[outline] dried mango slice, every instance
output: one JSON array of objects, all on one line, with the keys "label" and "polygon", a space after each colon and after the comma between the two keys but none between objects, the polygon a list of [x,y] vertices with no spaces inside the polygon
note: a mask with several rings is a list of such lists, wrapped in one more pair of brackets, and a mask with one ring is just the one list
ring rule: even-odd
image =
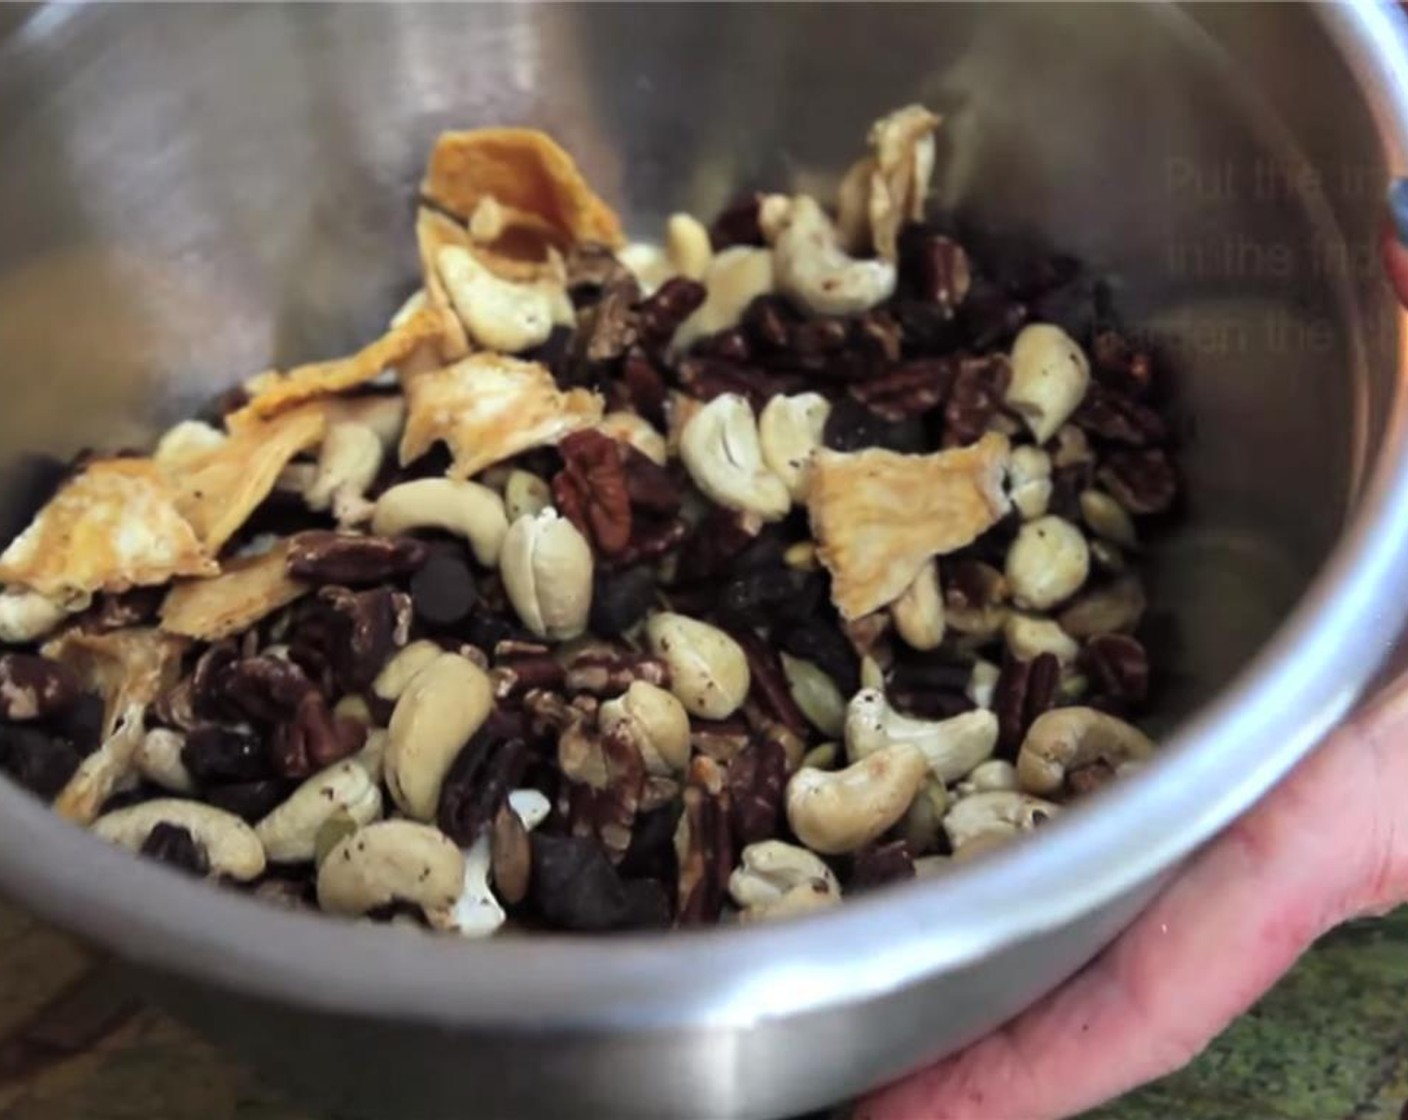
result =
[{"label": "dried mango slice", "polygon": [[180,674],[182,657],[189,644],[186,638],[164,634],[157,629],[144,627],[98,633],[72,628],[50,640],[40,649],[43,656],[62,663],[74,671],[86,686],[101,693],[105,702],[104,736],[111,735],[124,712],[131,707],[144,707],[175,685]]},{"label": "dried mango slice", "polygon": [[460,359],[470,352],[470,344],[463,325],[454,311],[450,297],[441,278],[436,262],[439,251],[446,246],[458,246],[469,250],[472,246],[469,231],[449,218],[423,206],[417,216],[416,233],[425,297],[425,305],[444,313],[446,327],[444,340],[440,348],[445,364]]},{"label": "dried mango slice", "polygon": [[498,462],[532,448],[553,444],[568,433],[597,424],[604,412],[604,403],[599,394],[583,389],[559,391],[549,371],[541,365],[486,352],[474,354],[456,364],[412,378],[406,386],[408,413],[400,449],[401,463],[408,463],[428,451],[435,442],[444,442],[454,456],[449,475],[465,479]]},{"label": "dried mango slice", "polygon": [[263,422],[250,423],[236,431],[224,444],[207,454],[184,464],[172,477],[177,490],[177,508],[193,528],[209,554],[216,554],[271,491],[283,467],[299,453],[321,442],[327,425],[326,412],[315,403]]},{"label": "dried mango slice", "polygon": [[287,572],[288,541],[282,541],[264,554],[229,561],[220,575],[211,579],[183,581],[174,585],[167,595],[160,610],[161,628],[165,632],[212,641],[242,632],[277,610],[295,601],[311,589],[307,583],[290,577]]},{"label": "dried mango slice", "polygon": [[457,324],[453,315],[432,306],[426,306],[409,315],[380,338],[351,356],[299,366],[285,373],[268,371],[249,379],[244,385],[251,398],[246,405],[225,419],[230,431],[239,431],[257,421],[281,414],[309,401],[347,391],[375,379],[389,367],[396,367],[423,356],[436,367],[448,359],[443,347],[452,341]]},{"label": "dried mango slice", "polygon": [[207,575],[219,570],[196,533],[179,510],[179,494],[162,469],[149,459],[128,458],[94,461],[59,491],[0,556],[0,581],[23,585],[57,601],[98,590],[121,591],[140,585],[162,584],[175,575]]},{"label": "dried mango slice", "polygon": [[967,545],[1004,515],[1010,505],[1002,486],[1009,454],[1008,439],[991,432],[973,446],[918,456],[872,448],[852,455],[823,450],[816,454],[811,467],[807,503],[819,558],[832,575],[832,599],[844,618],[853,620],[894,602],[913,581],[927,560]]},{"label": "dried mango slice", "polygon": [[505,224],[515,223],[517,214],[530,215],[557,233],[567,245],[591,240],[617,248],[625,242],[618,216],[588,185],[570,155],[542,131],[520,128],[492,128],[441,133],[432,151],[421,190],[429,202],[468,222],[483,199],[490,196],[506,209]]},{"label": "dried mango slice", "polygon": [[873,152],[852,165],[839,186],[837,227],[846,249],[858,253],[872,247],[883,260],[896,261],[898,254],[898,233],[906,222],[922,220],[935,160],[934,132],[942,119],[921,105],[911,104],[892,112],[874,122],[867,137]]}]

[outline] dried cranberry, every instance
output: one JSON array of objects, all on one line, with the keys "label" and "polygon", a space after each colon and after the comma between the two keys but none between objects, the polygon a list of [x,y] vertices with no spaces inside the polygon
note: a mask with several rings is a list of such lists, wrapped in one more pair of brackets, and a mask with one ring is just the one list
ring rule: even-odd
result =
[{"label": "dried cranberry", "polygon": [[210,804],[233,814],[249,822],[257,822],[285,801],[294,788],[294,783],[278,778],[266,778],[254,781],[226,784],[211,787],[202,791],[202,799]]},{"label": "dried cranberry", "polygon": [[531,835],[532,853],[531,897],[538,912],[555,928],[586,932],[659,927],[669,922],[669,904],[658,884],[644,880],[623,880],[598,842],[588,837],[557,837],[536,832]]},{"label": "dried cranberry", "polygon": [[718,253],[728,248],[739,245],[760,247],[765,244],[759,222],[760,198],[755,192],[735,198],[720,212],[709,228],[710,240],[714,252]]},{"label": "dried cranberry", "polygon": [[599,570],[595,573],[589,624],[592,631],[602,637],[617,637],[627,632],[640,622],[655,603],[656,591],[654,572],[648,565],[613,571]]},{"label": "dried cranberry", "polygon": [[91,754],[101,744],[106,706],[102,696],[95,692],[85,692],[80,694],[74,703],[50,724],[58,734],[69,742],[83,755]]},{"label": "dried cranberry", "polygon": [[46,801],[57,795],[69,781],[81,762],[80,754],[67,742],[32,727],[17,725],[0,725],[0,771],[7,775],[17,784]]},{"label": "dried cranberry", "polygon": [[780,648],[794,656],[814,663],[836,682],[843,695],[850,696],[859,690],[859,660],[852,645],[836,622],[820,617],[798,625],[780,628],[773,636]]},{"label": "dried cranberry", "polygon": [[910,417],[896,423],[887,420],[851,397],[841,397],[833,405],[823,429],[823,443],[830,449],[843,452],[854,452],[873,447],[878,447],[903,453],[917,453],[927,450],[923,424],[918,418]]}]

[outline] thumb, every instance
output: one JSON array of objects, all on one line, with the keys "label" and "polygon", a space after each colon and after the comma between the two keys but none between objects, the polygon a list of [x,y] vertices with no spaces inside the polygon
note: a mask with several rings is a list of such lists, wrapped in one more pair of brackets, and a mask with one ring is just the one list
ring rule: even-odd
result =
[{"label": "thumb", "polygon": [[1403,848],[1408,822],[1397,792],[1408,784],[1408,690],[1403,689],[1333,737],[1253,810],[1200,853],[1175,883],[1086,971],[1004,1028],[966,1051],[875,1095],[856,1113],[859,1120],[1052,1120],[1081,1111],[1186,1064],[1218,1032],[1254,1002],[1322,932],[1352,914],[1402,898],[1408,885]]}]

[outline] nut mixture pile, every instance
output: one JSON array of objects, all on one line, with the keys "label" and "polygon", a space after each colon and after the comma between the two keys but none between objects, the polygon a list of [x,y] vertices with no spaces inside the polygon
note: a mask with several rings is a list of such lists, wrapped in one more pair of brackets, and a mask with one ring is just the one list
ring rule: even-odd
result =
[{"label": "nut mixture pile", "polygon": [[12,778],[109,842],[288,905],[481,937],[503,927],[595,931],[768,918],[808,911],[887,882],[933,872],[1023,834],[1149,755],[1153,745],[1132,723],[1148,693],[1137,523],[1171,508],[1177,490],[1148,357],[1117,332],[1093,280],[1068,258],[986,250],[923,221],[939,118],[915,105],[878,120],[830,211],[808,196],[747,196],[706,226],[686,213],[670,218],[662,246],[626,243],[618,220],[552,139],[524,128],[445,133],[433,147],[416,222],[422,284],[380,337],[352,356],[254,376],[203,419],[176,424],[148,455],[83,456],[0,556],[0,764]]}]

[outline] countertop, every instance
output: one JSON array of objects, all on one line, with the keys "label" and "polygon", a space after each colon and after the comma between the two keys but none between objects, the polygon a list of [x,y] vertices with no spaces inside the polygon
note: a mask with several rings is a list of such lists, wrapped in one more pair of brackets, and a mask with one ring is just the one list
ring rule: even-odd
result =
[{"label": "countertop", "polygon": [[[127,992],[110,966],[14,906],[0,904],[0,1120],[325,1120],[292,1107],[240,1065]],[[1090,1120],[1408,1120],[1408,908],[1386,918],[1350,924],[1326,937],[1273,992],[1220,1038],[1189,1069],[1089,1115]]]}]

